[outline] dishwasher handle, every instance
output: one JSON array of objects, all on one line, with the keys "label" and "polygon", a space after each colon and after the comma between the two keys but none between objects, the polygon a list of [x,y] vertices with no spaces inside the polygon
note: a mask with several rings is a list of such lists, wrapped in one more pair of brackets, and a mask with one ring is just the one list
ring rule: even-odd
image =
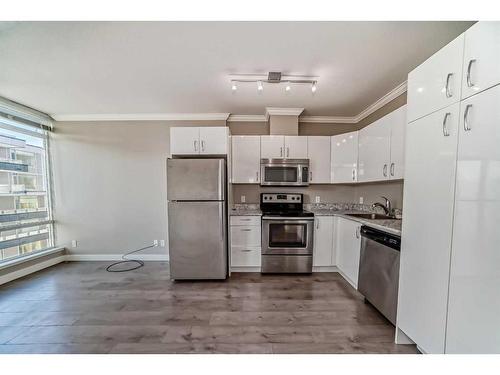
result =
[{"label": "dishwasher handle", "polygon": [[401,243],[401,237],[396,235],[395,235],[379,230],[363,225],[360,230],[361,236],[362,237],[369,239],[398,251],[400,251]]}]

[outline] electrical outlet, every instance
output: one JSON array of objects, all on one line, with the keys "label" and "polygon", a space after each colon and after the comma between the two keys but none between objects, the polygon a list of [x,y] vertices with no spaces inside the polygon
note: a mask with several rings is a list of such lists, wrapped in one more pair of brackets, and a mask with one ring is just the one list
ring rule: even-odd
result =
[{"label": "electrical outlet", "polygon": [[160,247],[165,247],[165,240],[160,240]]},{"label": "electrical outlet", "polygon": [[78,245],[78,241],[76,240],[72,240],[71,242],[71,246],[74,248],[76,248]]},{"label": "electrical outlet", "polygon": [[158,240],[154,240],[153,243],[153,244],[156,248],[158,245]]},{"label": "electrical outlet", "polygon": [[359,198],[359,203],[362,204],[364,203],[364,199],[361,195]]},{"label": "electrical outlet", "polygon": [[315,203],[320,203],[320,196],[315,196]]},{"label": "electrical outlet", "polygon": [[245,195],[241,195],[240,200],[241,203],[245,203],[246,201],[246,196]]}]

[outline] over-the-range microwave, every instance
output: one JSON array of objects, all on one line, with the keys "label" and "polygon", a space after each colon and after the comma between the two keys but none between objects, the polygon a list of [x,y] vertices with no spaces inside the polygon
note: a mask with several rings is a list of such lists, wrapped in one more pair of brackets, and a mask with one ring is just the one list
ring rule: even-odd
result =
[{"label": "over-the-range microwave", "polygon": [[261,179],[260,186],[309,186],[309,159],[261,159]]}]

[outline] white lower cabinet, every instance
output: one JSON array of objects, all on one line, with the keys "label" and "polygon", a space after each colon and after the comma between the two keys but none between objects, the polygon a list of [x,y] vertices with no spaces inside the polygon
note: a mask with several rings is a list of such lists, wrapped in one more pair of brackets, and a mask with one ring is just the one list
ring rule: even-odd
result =
[{"label": "white lower cabinet", "polygon": [[360,251],[361,241],[360,230],[361,224],[355,221],[339,217],[336,220],[335,228],[336,232],[336,263],[338,268],[341,273],[351,285],[357,289],[359,269]]},{"label": "white lower cabinet", "polygon": [[231,216],[230,221],[230,229],[231,257],[230,261],[231,267],[261,267],[261,216]]},{"label": "white lower cabinet", "polygon": [[313,266],[333,266],[335,261],[334,232],[334,216],[316,216],[315,218],[313,258]]},{"label": "white lower cabinet", "polygon": [[459,102],[407,125],[406,134],[407,139],[406,146],[405,179],[403,201],[404,212],[402,224],[402,234],[398,313],[398,325],[425,353],[443,353],[445,345],[445,334],[452,235],[456,157],[459,120]]}]

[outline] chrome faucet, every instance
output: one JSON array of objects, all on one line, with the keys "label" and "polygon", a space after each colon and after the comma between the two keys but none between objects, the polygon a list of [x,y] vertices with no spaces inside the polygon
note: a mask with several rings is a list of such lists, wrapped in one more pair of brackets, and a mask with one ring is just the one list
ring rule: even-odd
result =
[{"label": "chrome faucet", "polygon": [[391,203],[389,199],[383,196],[380,197],[385,200],[385,204],[379,203],[381,202],[376,202],[372,204],[372,208],[379,207],[381,207],[384,211],[386,215],[391,216],[392,216],[392,212]]}]

